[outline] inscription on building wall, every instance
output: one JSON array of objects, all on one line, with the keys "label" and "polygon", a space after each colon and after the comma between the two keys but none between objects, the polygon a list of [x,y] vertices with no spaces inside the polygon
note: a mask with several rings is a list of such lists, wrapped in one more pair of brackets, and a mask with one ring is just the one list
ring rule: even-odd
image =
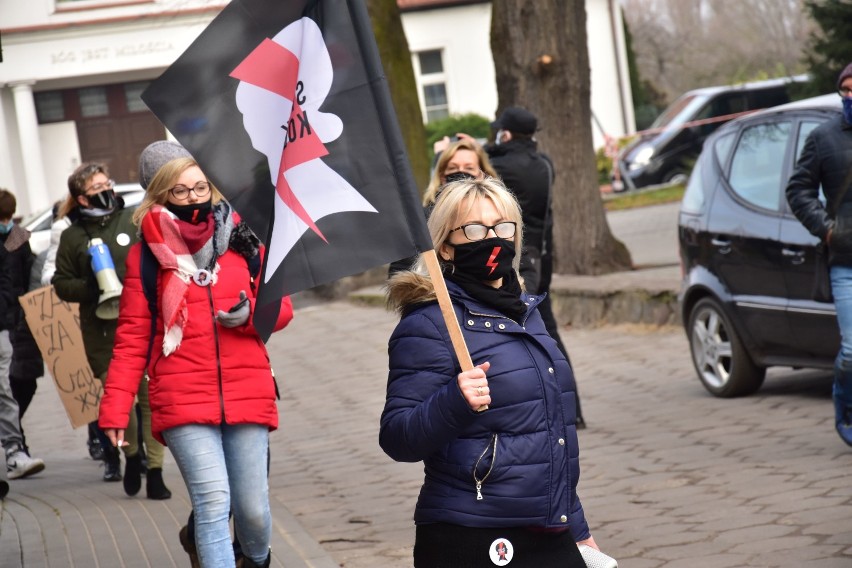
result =
[{"label": "inscription on building wall", "polygon": [[51,62],[54,66],[70,63],[84,63],[94,61],[102,61],[114,58],[119,59],[172,51],[176,48],[170,41],[150,41],[110,47],[88,48],[69,50],[62,50],[51,53]]}]

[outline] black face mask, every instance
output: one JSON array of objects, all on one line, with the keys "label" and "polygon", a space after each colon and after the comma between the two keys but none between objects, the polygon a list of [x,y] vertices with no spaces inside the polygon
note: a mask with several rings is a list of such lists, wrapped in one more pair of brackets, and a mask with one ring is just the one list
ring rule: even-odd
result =
[{"label": "black face mask", "polygon": [[456,271],[461,272],[474,279],[481,281],[494,281],[505,277],[511,273],[513,269],[512,262],[515,256],[515,247],[513,241],[496,237],[478,241],[460,244],[445,243],[455,249],[455,254],[452,263]]},{"label": "black face mask", "polygon": [[178,205],[170,203],[166,203],[166,208],[177,216],[179,220],[195,224],[200,222],[206,220],[212,209],[212,199],[207,201],[184,205]]},{"label": "black face mask", "polygon": [[477,178],[474,175],[464,171],[458,171],[445,175],[445,185],[455,182],[467,180],[473,180]]},{"label": "black face mask", "polygon": [[108,211],[113,211],[117,206],[117,198],[114,189],[108,189],[93,195],[86,196],[90,209],[96,209]]}]

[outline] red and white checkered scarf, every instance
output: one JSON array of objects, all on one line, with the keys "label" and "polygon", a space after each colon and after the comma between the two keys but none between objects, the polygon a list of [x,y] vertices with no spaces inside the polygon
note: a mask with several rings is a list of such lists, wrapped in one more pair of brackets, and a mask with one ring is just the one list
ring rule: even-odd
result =
[{"label": "red and white checkered scarf", "polygon": [[[160,205],[154,205],[142,220],[141,233],[161,267],[163,274],[163,282],[160,308],[164,322],[163,354],[167,356],[174,352],[181,344],[183,333],[188,317],[186,298],[189,290],[190,281],[198,268],[177,224],[175,215]],[[217,280],[218,263],[214,271],[212,285]]]}]

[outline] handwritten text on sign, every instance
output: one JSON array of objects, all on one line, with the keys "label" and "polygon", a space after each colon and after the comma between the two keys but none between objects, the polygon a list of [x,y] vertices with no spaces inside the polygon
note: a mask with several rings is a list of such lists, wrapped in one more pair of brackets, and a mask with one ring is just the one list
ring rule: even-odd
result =
[{"label": "handwritten text on sign", "polygon": [[97,419],[99,403],[102,396],[102,383],[94,377],[86,358],[80,327],[78,305],[62,301],[56,296],[53,286],[48,286],[33,291],[19,298],[28,324],[56,386],[73,428],[86,425],[90,422]]}]

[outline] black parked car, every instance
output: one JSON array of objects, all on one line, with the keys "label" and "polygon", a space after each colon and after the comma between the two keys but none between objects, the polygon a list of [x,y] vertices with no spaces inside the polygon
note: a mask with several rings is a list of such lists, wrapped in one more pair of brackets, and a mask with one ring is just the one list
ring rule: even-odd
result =
[{"label": "black parked car", "polygon": [[719,398],[751,394],[760,388],[768,366],[831,368],[840,343],[833,304],[812,301],[815,239],[791,213],[783,192],[809,132],[841,111],[841,99],[835,94],[800,101],[761,111],[727,123],[706,141],[687,186],[679,216],[679,247],[684,276],[679,301],[695,367],[704,387]]},{"label": "black parked car", "polygon": [[621,184],[613,182],[616,190],[640,188],[649,185],[685,182],[702,147],[708,136],[732,117],[740,113],[782,105],[790,101],[789,89],[792,83],[807,81],[807,76],[800,76],[747,83],[739,85],[708,87],[692,90],[682,95],[661,114],[650,127],[619,152],[617,163],[620,173]]}]

